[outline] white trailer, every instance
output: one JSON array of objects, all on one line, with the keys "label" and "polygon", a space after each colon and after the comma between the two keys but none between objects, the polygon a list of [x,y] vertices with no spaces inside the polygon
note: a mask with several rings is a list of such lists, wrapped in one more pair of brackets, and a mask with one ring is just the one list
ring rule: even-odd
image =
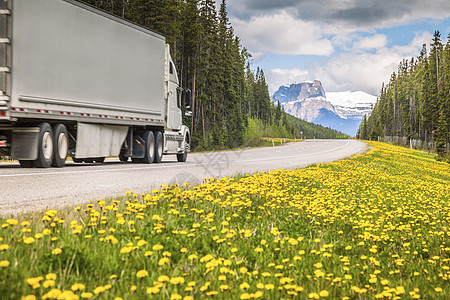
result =
[{"label": "white trailer", "polygon": [[164,37],[129,22],[73,0],[0,0],[0,156],[9,156],[20,161],[22,167],[63,167],[68,155],[76,162],[102,162],[106,156],[119,156],[120,160],[147,163],[160,162],[163,154],[175,154],[179,161],[185,161],[190,148],[190,133],[188,128],[182,124],[181,99],[184,89],[180,88],[176,70],[170,56]]}]

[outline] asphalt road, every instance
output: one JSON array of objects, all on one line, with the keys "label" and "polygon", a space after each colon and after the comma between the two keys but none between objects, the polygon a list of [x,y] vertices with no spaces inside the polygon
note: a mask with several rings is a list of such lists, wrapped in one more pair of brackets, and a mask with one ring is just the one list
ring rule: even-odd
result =
[{"label": "asphalt road", "polygon": [[116,159],[108,159],[102,164],[76,164],[72,162],[67,162],[65,168],[29,169],[21,168],[18,163],[0,163],[0,215],[5,216],[16,215],[21,212],[27,212],[44,209],[57,209],[67,206],[75,206],[99,199],[124,195],[125,191],[133,191],[137,193],[146,193],[164,184],[189,182],[193,184],[200,183],[204,177],[212,177],[217,178],[242,174],[247,174],[278,169],[292,169],[305,167],[309,165],[339,160],[365,151],[367,147],[365,143],[354,140],[308,140],[303,142],[289,143],[281,146],[232,151],[200,153],[189,154],[187,163],[178,163],[175,156],[165,156],[161,164],[146,165],[120,162]]}]

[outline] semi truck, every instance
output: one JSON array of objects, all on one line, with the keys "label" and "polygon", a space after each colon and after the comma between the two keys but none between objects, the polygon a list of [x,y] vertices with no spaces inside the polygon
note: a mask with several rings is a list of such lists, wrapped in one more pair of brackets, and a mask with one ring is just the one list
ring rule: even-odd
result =
[{"label": "semi truck", "polygon": [[69,156],[77,163],[88,163],[103,162],[105,157],[118,156],[121,162],[130,160],[135,163],[160,163],[163,155],[176,155],[178,162],[185,162],[190,151],[190,132],[188,127],[182,124],[182,98],[189,109],[190,90],[180,88],[177,73],[164,37],[154,32],[90,6],[73,0],[0,0],[0,156],[8,156],[19,161],[22,167],[63,167]]}]

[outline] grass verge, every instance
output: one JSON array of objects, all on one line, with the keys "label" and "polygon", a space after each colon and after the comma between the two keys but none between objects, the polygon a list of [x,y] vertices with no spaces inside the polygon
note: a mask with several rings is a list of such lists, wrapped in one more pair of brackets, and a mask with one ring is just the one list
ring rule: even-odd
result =
[{"label": "grass verge", "polygon": [[205,184],[194,187],[163,186],[162,190],[140,195],[130,192],[122,199],[102,200],[64,213],[51,210],[39,215],[0,220],[0,294],[4,299],[35,298],[51,299],[106,298],[139,299],[150,296],[157,299],[177,299],[210,298],[226,299],[279,298],[311,299],[404,298],[449,299],[448,282],[450,263],[449,229],[450,213],[450,171],[447,164],[437,161],[425,153],[371,141],[372,151],[336,163],[322,164],[299,170],[262,172],[252,176],[242,175],[236,178],[209,179]]}]

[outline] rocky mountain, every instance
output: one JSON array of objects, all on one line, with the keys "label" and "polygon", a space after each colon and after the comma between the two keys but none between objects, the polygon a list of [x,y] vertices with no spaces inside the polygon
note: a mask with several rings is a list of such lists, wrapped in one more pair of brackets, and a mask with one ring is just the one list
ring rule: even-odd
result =
[{"label": "rocky mountain", "polygon": [[353,136],[357,135],[356,134],[364,114],[370,114],[377,98],[375,96],[362,92],[330,92],[326,94],[324,88],[319,80],[305,82],[282,86],[273,95],[273,101],[279,101],[283,106],[285,111],[292,115],[309,122],[332,128]]},{"label": "rocky mountain", "polygon": [[326,99],[322,97],[316,98],[311,98],[299,101],[292,101],[284,104],[284,110],[290,114],[308,122],[313,122],[320,116],[322,108],[335,113],[334,107]]},{"label": "rocky mountain", "polygon": [[292,101],[303,100],[311,98],[320,97],[325,97],[325,92],[320,81],[318,79],[313,81],[305,81],[299,84],[294,84],[281,86],[278,91],[274,93],[273,98],[274,99],[283,103],[291,102]]}]

